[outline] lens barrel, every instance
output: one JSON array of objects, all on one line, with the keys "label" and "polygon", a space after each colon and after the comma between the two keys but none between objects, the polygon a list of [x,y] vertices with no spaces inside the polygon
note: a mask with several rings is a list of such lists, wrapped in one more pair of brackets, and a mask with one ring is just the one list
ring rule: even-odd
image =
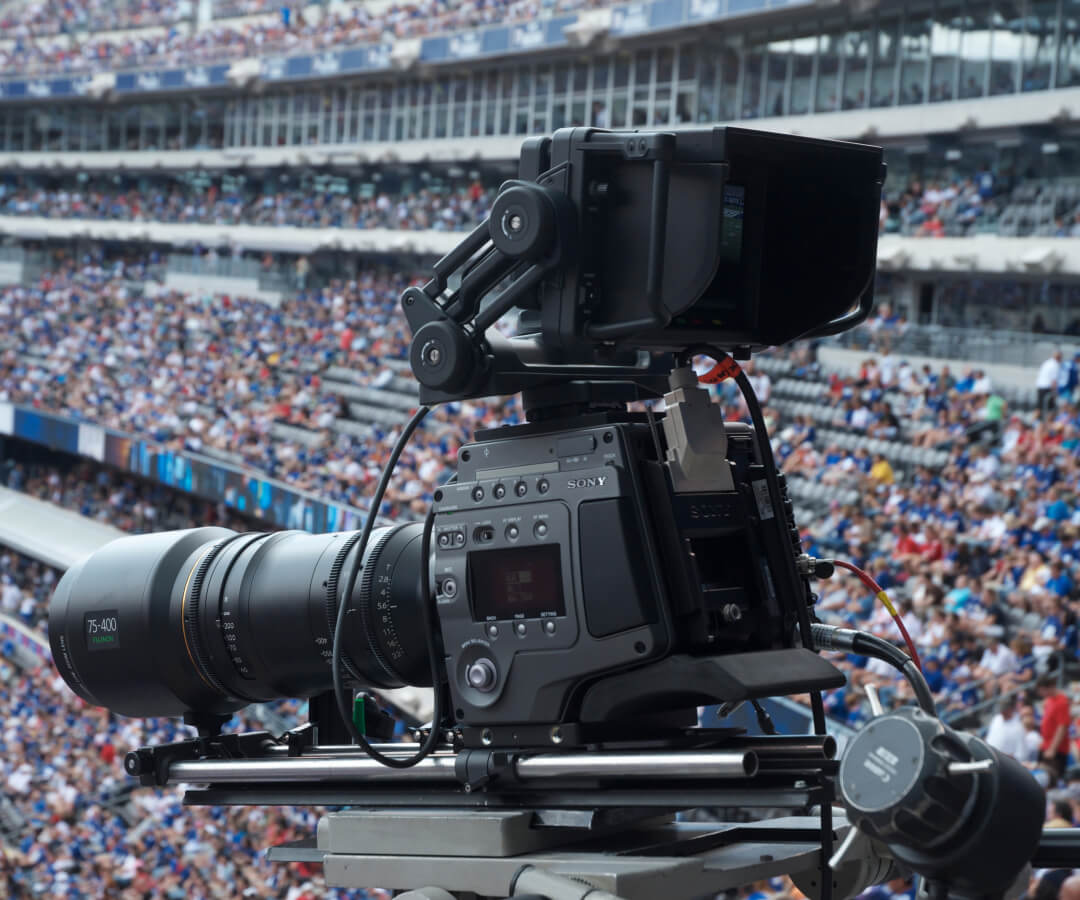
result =
[{"label": "lens barrel", "polygon": [[[188,712],[228,714],[250,703],[285,697],[309,697],[331,689],[331,651],[338,608],[356,565],[355,533],[313,535],[302,532],[238,533],[222,528],[202,528],[120,538],[65,572],[54,593],[49,610],[49,637],[55,664],[68,685],[86,701],[124,715],[140,717],[184,714]],[[361,571],[347,602],[342,645],[346,678],[361,686],[387,688],[431,685],[424,627],[421,552],[423,525],[408,523],[374,530],[368,542]]]}]

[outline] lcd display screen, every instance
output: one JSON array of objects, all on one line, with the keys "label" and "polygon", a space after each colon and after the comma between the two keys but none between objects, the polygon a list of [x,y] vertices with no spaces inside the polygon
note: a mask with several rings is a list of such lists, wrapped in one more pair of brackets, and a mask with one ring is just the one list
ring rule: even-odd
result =
[{"label": "lcd display screen", "polygon": [[562,587],[561,555],[559,544],[518,547],[472,552],[468,555],[473,617],[476,621],[534,618],[544,615],[565,615],[565,605]]}]

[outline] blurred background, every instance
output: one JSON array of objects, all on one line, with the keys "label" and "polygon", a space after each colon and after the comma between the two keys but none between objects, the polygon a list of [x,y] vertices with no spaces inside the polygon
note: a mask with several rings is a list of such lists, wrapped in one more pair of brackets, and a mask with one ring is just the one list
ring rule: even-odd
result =
[{"label": "blurred background", "polygon": [[[867,324],[838,338],[763,353],[750,368],[811,554],[849,557],[872,572],[902,608],[947,722],[975,730],[1034,769],[1049,790],[1048,824],[1080,824],[1078,616],[1080,587],[1080,0],[657,0],[617,5],[598,0],[377,0],[290,5],[259,0],[0,0],[0,781],[0,897],[384,899],[385,891],[328,891],[315,868],[270,865],[265,847],[311,833],[318,811],[182,809],[176,791],[134,790],[119,764],[128,747],[185,736],[180,722],[123,720],[78,701],[51,669],[44,623],[49,593],[63,569],[115,535],[217,523],[244,530],[357,528],[399,427],[417,403],[398,295],[485,216],[525,137],[568,126],[669,129],[727,123],[884,145],[889,169],[881,209],[876,312]],[[514,399],[441,406],[416,434],[379,514],[388,519],[420,518],[475,428],[520,420]],[[842,741],[869,718],[865,686],[877,684],[888,706],[909,700],[893,672],[854,655],[844,661],[851,685],[827,697],[832,729]],[[890,620],[855,579],[840,575],[821,586],[820,617],[895,637]],[[230,727],[282,731],[307,717],[296,701],[250,709]],[[1047,900],[1080,888],[1060,872],[1040,873],[1028,895]],[[770,707],[781,728],[806,729],[807,710],[796,697]],[[796,888],[783,880],[749,886],[739,898],[796,900]],[[729,383],[715,392],[731,420],[747,417]],[[914,896],[910,882],[875,889],[876,900]]]}]

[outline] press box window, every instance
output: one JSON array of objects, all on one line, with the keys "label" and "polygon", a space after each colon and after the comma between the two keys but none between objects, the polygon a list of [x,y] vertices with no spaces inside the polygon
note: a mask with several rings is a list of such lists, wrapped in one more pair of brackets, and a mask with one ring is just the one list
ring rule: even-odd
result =
[{"label": "press box window", "polygon": [[468,560],[473,619],[478,622],[492,619],[503,620],[565,614],[560,547],[556,543],[536,546],[496,549],[469,553]]}]

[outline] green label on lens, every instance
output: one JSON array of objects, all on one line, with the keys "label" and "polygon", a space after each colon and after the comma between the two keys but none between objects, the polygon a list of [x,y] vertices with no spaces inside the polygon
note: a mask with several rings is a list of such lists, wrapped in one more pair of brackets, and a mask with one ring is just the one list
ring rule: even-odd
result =
[{"label": "green label on lens", "polygon": [[84,631],[87,649],[91,651],[112,649],[120,647],[119,617],[117,609],[87,612],[84,617]]}]

